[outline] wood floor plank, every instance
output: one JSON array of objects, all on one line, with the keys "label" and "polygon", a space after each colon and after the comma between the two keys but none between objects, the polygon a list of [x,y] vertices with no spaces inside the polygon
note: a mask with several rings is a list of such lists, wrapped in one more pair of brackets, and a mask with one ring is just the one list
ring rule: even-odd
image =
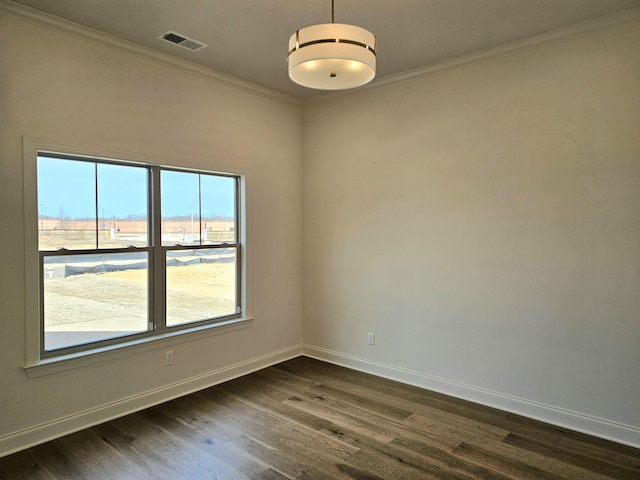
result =
[{"label": "wood floor plank", "polygon": [[384,459],[388,469],[397,464],[415,468],[430,478],[483,479],[506,480],[504,476],[480,466],[466,462],[461,458],[456,458],[452,453],[453,449],[443,444],[428,442],[421,442],[417,440],[399,437],[388,443],[377,442],[372,438],[367,438],[352,430],[338,425],[333,425],[325,429],[326,432],[361,448],[360,452],[366,452],[368,456]]},{"label": "wood floor plank", "polygon": [[320,399],[330,398],[368,412],[394,420],[403,420],[409,417],[413,412],[407,409],[402,409],[389,404],[372,399],[362,395],[358,395],[344,390],[324,385],[320,385],[308,390],[306,393]]},{"label": "wood floor plank", "polygon": [[407,458],[413,459],[413,463],[421,465],[421,468],[426,468],[425,464],[430,465],[436,465],[446,472],[459,478],[468,478],[490,480],[509,480],[511,477],[502,472],[498,469],[494,469],[491,465],[485,465],[477,463],[456,454],[456,450],[451,452],[437,448],[429,443],[406,438],[402,437],[398,437],[391,442],[390,446],[396,449],[400,452]]},{"label": "wood floor plank", "polygon": [[487,418],[486,422],[509,431],[515,433],[552,445],[557,444],[567,430],[559,427],[542,423],[542,422],[511,414],[504,418],[495,419]]},{"label": "wood floor plank", "polygon": [[[81,471],[79,466],[75,464],[74,459],[58,447],[57,441],[47,443],[31,448],[30,451],[47,472],[54,478],[59,479],[83,479],[85,478]],[[13,478],[13,472],[5,472],[5,477],[9,479]]]},{"label": "wood floor plank", "polygon": [[286,480],[290,478],[282,474],[271,468],[268,469],[253,477],[252,480]]},{"label": "wood floor plank", "polygon": [[134,439],[128,445],[129,453],[137,456],[144,452],[146,458],[145,465],[151,465],[155,469],[163,469],[157,478],[181,478],[204,479],[216,478],[232,480],[237,473],[230,470],[224,465],[218,462],[211,462],[208,457],[201,454],[182,442],[176,440],[142,415],[132,415],[108,422],[113,428]]},{"label": "wood floor plank", "polygon": [[470,402],[305,357],[299,357],[240,378],[25,450],[0,459],[0,480],[168,479],[299,480],[386,480],[391,479],[414,480],[434,479],[459,480],[560,480],[640,479],[640,450]]},{"label": "wood floor plank", "polygon": [[[277,455],[289,459],[295,458],[295,465],[304,465],[298,476],[306,471],[313,471],[318,478],[343,478],[337,469],[337,465],[345,464],[356,449],[345,443],[312,430],[302,431],[292,422],[286,422],[281,418],[274,415],[269,415],[257,409],[252,408],[238,399],[227,395],[222,388],[208,390],[202,393],[208,398],[224,406],[224,412],[218,411],[218,415],[223,414],[227,415],[230,422],[235,422],[237,426],[251,433],[252,438],[242,436],[233,441],[261,440],[257,446],[264,456],[266,446],[268,456],[272,462]],[[280,466],[279,470],[291,474],[295,473],[285,466]]]},{"label": "wood floor plank", "polygon": [[507,431],[502,431],[487,433],[482,431],[478,432],[460,425],[453,425],[436,418],[432,418],[428,416],[414,414],[407,419],[403,423],[416,429],[421,430],[427,434],[442,436],[447,436],[460,442],[470,442],[476,444],[481,444],[489,440],[502,440],[510,433]]},{"label": "wood floor plank", "polygon": [[319,393],[314,389],[304,392],[300,392],[296,395],[289,398],[283,403],[292,404],[296,404],[301,401],[310,402],[317,410],[325,412],[327,409],[335,414],[343,414],[352,419],[355,418],[361,421],[365,421],[370,424],[396,433],[401,429],[402,421],[413,414],[410,412],[402,412],[400,418],[394,418],[393,413],[388,413],[392,410],[381,408],[376,408],[377,412],[371,409],[371,405],[367,406],[362,406],[360,402],[342,395],[325,390],[324,393]]},{"label": "wood floor plank", "polygon": [[633,470],[640,470],[640,458],[633,456],[633,452],[630,447],[613,443],[609,441],[593,443],[589,440],[585,443],[584,438],[578,439],[564,437],[555,445],[560,448],[565,449],[588,456],[592,458],[596,458],[611,463],[629,468]]},{"label": "wood floor plank", "polygon": [[53,442],[67,458],[71,459],[74,466],[80,473],[80,478],[97,478],[119,480],[145,478],[144,472],[139,469],[137,462],[123,455],[93,429],[87,429],[59,438]]},{"label": "wood floor plank", "polygon": [[570,479],[591,480],[603,480],[603,475],[564,461],[536,452],[505,443],[487,439],[483,444],[471,444],[475,447],[479,447],[487,450],[497,455],[502,456],[510,461],[520,462],[530,466],[536,467],[546,472],[554,474],[562,478]]},{"label": "wood floor plank", "polygon": [[[465,418],[499,426],[499,421],[506,417],[507,413],[490,407],[482,406],[460,399],[453,399],[443,394],[428,391],[411,386],[402,384],[397,385],[389,384],[390,380],[352,371],[343,367],[339,367],[307,358],[303,362],[304,367],[291,361],[275,366],[276,369],[284,369],[290,372],[299,372],[312,378],[323,385],[362,395],[402,409],[406,409],[416,413],[420,413],[420,407],[424,406],[465,417]],[[332,368],[336,368],[332,375]]]},{"label": "wood floor plank", "polygon": [[153,479],[162,478],[163,475],[168,475],[173,473],[171,469],[152,451],[148,452],[135,443],[135,438],[121,431],[108,422],[91,428],[101,436],[102,440],[110,445],[119,452],[125,458],[130,462],[135,464],[135,469],[138,473],[138,478],[145,479]]},{"label": "wood floor plank", "polygon": [[446,395],[441,393],[402,383],[324,362],[307,357],[299,357],[292,360],[273,366],[277,369],[300,371],[304,377],[324,383],[321,378],[338,378],[354,385],[361,385],[371,390],[386,393],[399,398],[409,399],[419,403],[428,400],[440,400],[451,406],[455,405],[469,407],[475,412],[485,412],[494,417],[505,417],[508,413],[493,408]]},{"label": "wood floor plank", "polygon": [[211,462],[222,463],[236,478],[252,478],[265,470],[268,466],[263,462],[259,462],[246,452],[235,447],[232,443],[227,441],[215,442],[209,437],[207,429],[199,428],[182,421],[170,411],[157,408],[152,408],[139,413],[159,427],[178,442],[183,444],[210,458]]},{"label": "wood floor plank", "polygon": [[291,396],[292,392],[279,389],[270,383],[266,383],[262,380],[255,380],[252,378],[240,383],[236,383],[232,385],[226,385],[227,389],[232,389],[236,394],[252,404],[271,411],[314,430],[319,430],[331,423],[324,419],[284,404],[282,402]]},{"label": "wood floor plank", "polygon": [[[321,410],[338,424],[357,429],[364,419],[368,419],[368,424],[376,426],[378,430],[383,429],[396,438],[402,434],[409,439],[428,440],[433,445],[437,444],[455,447],[463,441],[485,442],[487,438],[502,440],[509,432],[490,425],[483,425],[473,420],[466,422],[462,419],[448,422],[443,422],[440,415],[433,415],[425,425],[426,417],[413,418],[413,415],[402,421],[392,419],[367,410],[362,409],[353,402],[336,400],[328,395],[322,396],[315,395],[315,388],[294,397],[298,400],[303,400],[311,403],[317,411]],[[382,442],[387,443],[388,438],[383,438]],[[345,417],[337,417],[341,413]],[[362,434],[367,430],[360,430]],[[332,414],[326,414],[328,410]],[[353,424],[355,418],[357,423]]]},{"label": "wood floor plank", "polygon": [[3,480],[10,478],[14,480],[55,480],[55,477],[46,471],[34,456],[30,450],[25,450],[0,459],[0,479]]},{"label": "wood floor plank", "polygon": [[[314,393],[315,389],[307,391],[306,399],[314,404],[313,410],[324,411],[322,407],[332,412],[326,415],[328,419],[337,420],[331,426],[339,425],[357,430],[361,432],[366,432],[366,428],[362,429],[359,426],[362,421],[366,420],[369,424],[385,430],[388,435],[380,437],[374,435],[370,437],[382,443],[387,443],[391,437],[396,438],[401,435],[409,439],[424,440],[437,447],[451,451],[459,445],[460,441],[453,438],[448,431],[443,432],[436,430],[426,432],[414,428],[400,420],[381,415],[369,409],[363,408],[356,402],[349,402],[347,397],[339,395],[340,400],[326,396],[319,399]],[[344,414],[346,418],[341,420],[340,414]],[[366,435],[358,438],[367,439]],[[325,430],[330,429],[328,426]]]},{"label": "wood floor plank", "polygon": [[283,383],[288,385],[288,389],[301,390],[299,389],[305,390],[319,385],[319,382],[311,378],[304,376],[293,375],[285,371],[274,368],[260,370],[251,374],[251,377],[261,378],[273,383],[278,382]]},{"label": "wood floor plank", "polygon": [[513,459],[504,457],[495,453],[473,445],[462,443],[459,447],[454,450],[455,454],[475,462],[480,465],[484,465],[519,479],[526,480],[562,480],[562,477],[550,472],[547,472],[536,467]]},{"label": "wood floor plank", "polygon": [[[373,392],[369,389],[334,379],[325,379],[323,384],[307,391],[311,392],[324,392],[333,397],[343,399],[352,398],[356,400],[355,404],[362,406],[360,399],[367,394],[371,399],[366,401],[376,404],[387,405],[400,411],[410,411],[432,420],[438,420],[453,426],[472,432],[481,429],[502,439],[511,431],[509,427],[515,427],[517,432],[522,432],[533,438],[546,440],[557,441],[560,435],[554,427],[534,421],[530,424],[521,425],[511,420],[506,420],[503,412],[498,416],[499,420],[485,413],[480,416],[474,416],[466,415],[468,407],[438,408],[434,406],[440,403],[427,402],[428,404],[405,399],[378,392]],[[429,429],[433,433],[440,431],[439,429]],[[481,435],[482,441],[484,441],[484,435]],[[448,430],[446,435],[451,434]]]},{"label": "wood floor plank", "polygon": [[255,407],[241,398],[227,393],[223,387],[214,391],[207,392],[207,397],[216,401],[223,402],[225,407],[231,412],[241,418],[244,425],[252,425],[252,428],[266,437],[276,430],[280,436],[285,436],[287,441],[307,442],[310,437],[314,438],[314,449],[319,447],[323,451],[340,458],[347,458],[357,450],[345,443],[322,435],[315,435],[315,431],[302,431],[300,425],[283,417]]},{"label": "wood floor plank", "polygon": [[[217,445],[226,443],[233,438],[233,434],[222,427],[216,422],[210,421],[209,413],[215,418],[215,413],[211,413],[207,411],[207,405],[204,405],[193,397],[179,402],[174,401],[167,404],[161,404],[150,409],[153,413],[162,414],[175,420],[175,426],[172,430],[173,433],[186,435],[188,439],[195,438],[201,438],[205,443]],[[160,427],[169,430],[173,425],[156,419]],[[145,416],[149,415],[148,411],[144,411],[139,413]],[[197,405],[199,405],[203,410],[199,411]]]},{"label": "wood floor plank", "polygon": [[415,457],[411,458],[401,454],[396,456],[392,454],[381,452],[373,452],[363,449],[352,457],[351,461],[357,465],[363,468],[374,465],[376,469],[375,473],[380,476],[386,479],[421,480],[427,479],[450,480],[476,480],[475,478],[467,474],[451,472],[441,468],[440,464]]},{"label": "wood floor plank", "polygon": [[536,440],[526,438],[516,434],[509,434],[504,441],[509,444],[532,451],[576,465],[588,470],[622,480],[637,480],[640,476],[640,469],[627,467],[622,465],[616,465],[610,462],[588,456],[582,453],[545,444]]},{"label": "wood floor plank", "polygon": [[291,452],[289,447],[281,448],[277,445],[273,446],[269,444],[252,437],[241,435],[232,440],[237,446],[253,453],[253,455],[271,465],[272,469],[289,478],[302,478],[306,473],[312,477],[321,480],[333,479],[337,477],[326,472],[323,466],[317,467],[316,463],[304,455],[297,455]]},{"label": "wood floor plank", "polygon": [[374,438],[379,442],[387,443],[394,439],[398,434],[392,430],[386,429],[357,417],[337,411],[319,403],[297,396],[292,396],[283,403],[316,415],[326,419],[337,424],[347,426],[365,436]]}]

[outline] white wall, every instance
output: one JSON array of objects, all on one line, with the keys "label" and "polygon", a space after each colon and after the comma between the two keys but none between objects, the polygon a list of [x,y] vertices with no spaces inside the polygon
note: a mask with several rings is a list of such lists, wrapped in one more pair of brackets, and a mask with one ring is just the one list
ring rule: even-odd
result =
[{"label": "white wall", "polygon": [[[640,198],[640,29],[636,23],[482,62],[397,85],[370,90],[306,106],[304,122],[304,330],[306,353],[640,446]],[[376,346],[367,346],[367,331],[376,333]]]},{"label": "white wall", "polygon": [[[0,14],[0,247],[2,254],[0,281],[0,454],[109,416],[230,376],[300,353],[302,337],[301,316],[302,303],[301,150],[302,109],[299,105],[247,92],[147,58]],[[105,363],[29,380],[22,368],[25,363],[25,324],[33,320],[25,317],[25,255],[23,207],[23,136],[102,147],[184,166],[218,165],[247,172],[249,179],[250,293],[252,301],[253,327],[174,346],[175,365],[164,367],[164,348]]]}]

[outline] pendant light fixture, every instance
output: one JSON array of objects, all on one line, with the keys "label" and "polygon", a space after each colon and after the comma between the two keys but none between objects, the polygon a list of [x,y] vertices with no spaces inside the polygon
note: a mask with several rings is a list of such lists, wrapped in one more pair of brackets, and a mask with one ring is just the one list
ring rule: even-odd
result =
[{"label": "pendant light fixture", "polygon": [[331,23],[315,25],[300,29],[291,36],[289,42],[288,69],[291,80],[305,87],[324,90],[337,90],[354,88],[368,83],[375,77],[376,65],[376,37],[366,29],[351,25],[334,23],[334,0],[331,0]]}]

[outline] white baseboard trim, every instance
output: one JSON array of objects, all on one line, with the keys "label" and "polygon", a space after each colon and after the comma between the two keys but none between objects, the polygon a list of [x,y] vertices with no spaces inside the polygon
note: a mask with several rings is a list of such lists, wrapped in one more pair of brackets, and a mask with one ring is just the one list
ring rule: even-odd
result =
[{"label": "white baseboard trim", "polygon": [[305,344],[303,348],[303,355],[356,370],[434,391],[531,418],[561,427],[595,436],[640,449],[640,428],[623,424],[509,395],[457,382],[386,364],[323,348]]},{"label": "white baseboard trim", "polygon": [[0,437],[0,457],[4,456],[89,427],[168,401],[253,372],[298,356],[302,355],[302,345],[300,344],[228,366],[174,383],[92,408],[77,413],[5,435]]}]

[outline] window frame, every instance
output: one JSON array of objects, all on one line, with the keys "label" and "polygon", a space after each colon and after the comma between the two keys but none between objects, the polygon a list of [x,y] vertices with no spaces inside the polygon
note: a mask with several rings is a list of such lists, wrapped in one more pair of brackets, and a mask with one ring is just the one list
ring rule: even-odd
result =
[{"label": "window frame", "polygon": [[[179,251],[234,248],[236,252],[235,290],[236,296],[235,302],[236,310],[234,314],[206,319],[167,327],[167,310],[166,295],[163,296],[164,303],[161,309],[160,322],[162,329],[179,329],[197,325],[204,325],[232,319],[240,317],[243,311],[241,287],[242,283],[242,257],[241,253],[242,247],[240,240],[242,231],[240,217],[240,200],[241,184],[239,175],[221,173],[172,167],[157,167],[157,175],[151,180],[160,183],[162,171],[190,173],[201,175],[214,175],[220,177],[234,178],[235,182],[234,215],[234,243],[224,242],[217,244],[202,244],[201,237],[199,245],[188,244],[164,245],[162,241],[161,228],[162,224],[161,215],[161,198],[158,204],[154,198],[152,208],[154,216],[152,223],[154,232],[152,236],[156,238],[157,244],[152,247],[159,249],[154,251],[154,253],[160,252],[158,262],[155,266],[162,264],[163,279],[162,283],[165,288],[164,293],[166,293],[166,261],[168,251]],[[201,217],[202,213],[200,204],[200,222],[199,231],[202,232]],[[161,188],[159,185],[153,190],[161,192]]]},{"label": "window frame", "polygon": [[[103,148],[66,144],[23,137],[25,221],[25,270],[26,356],[24,369],[31,378],[84,365],[176,344],[251,326],[253,318],[248,315],[246,226],[247,172],[193,161],[180,165],[162,158],[149,158],[143,155],[132,155]],[[43,257],[61,254],[58,250],[40,251],[38,241],[37,159],[39,155],[80,161],[141,167],[147,169],[148,207],[147,247],[64,250],[63,254],[110,253],[125,253],[129,251],[148,251],[148,331],[49,351],[44,350],[44,322]],[[229,177],[235,180],[235,243],[203,244],[201,238],[198,245],[170,246],[162,245],[160,200],[159,196],[160,176],[163,170]],[[236,313],[170,326],[166,325],[165,310],[166,250],[221,249],[234,248],[236,252],[236,267],[235,271]],[[155,325],[151,330],[149,321]]]}]

